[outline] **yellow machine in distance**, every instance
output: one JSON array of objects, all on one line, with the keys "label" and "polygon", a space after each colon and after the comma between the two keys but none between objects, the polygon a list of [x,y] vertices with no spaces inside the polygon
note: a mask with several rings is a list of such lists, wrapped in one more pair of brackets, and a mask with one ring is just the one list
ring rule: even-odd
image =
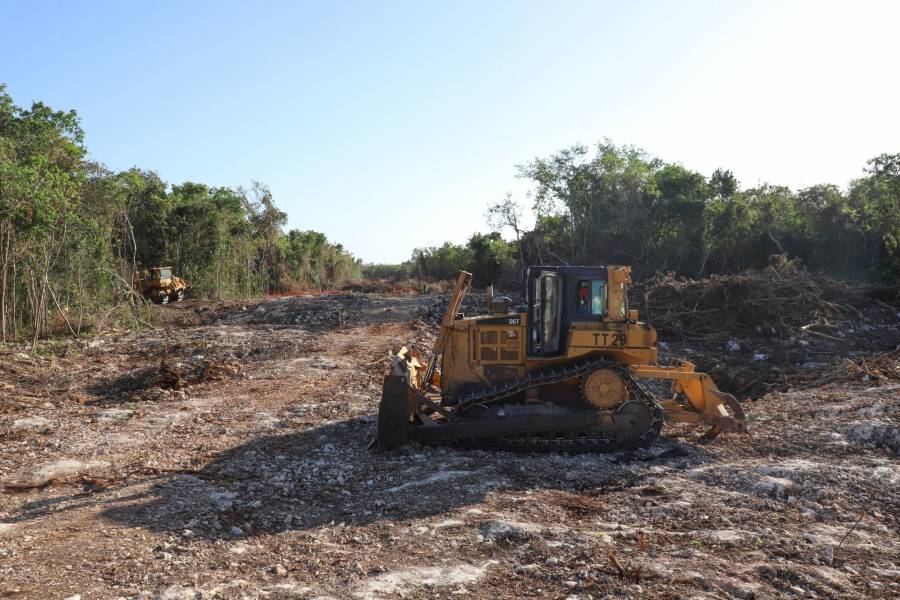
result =
[{"label": "yellow machine in distance", "polygon": [[[391,374],[385,377],[378,424],[378,444],[387,448],[413,440],[428,442],[475,440],[507,448],[533,450],[587,451],[644,445],[658,436],[664,420],[710,426],[703,439],[710,440],[723,431],[745,432],[744,410],[733,396],[720,391],[708,375],[696,372],[690,362],[671,368],[657,365],[656,329],[639,320],[637,311],[627,309],[627,285],[631,283],[630,267],[552,267],[531,267],[526,272],[525,307],[510,308],[508,301],[493,300],[490,290],[488,303],[492,314],[467,318],[458,313],[472,275],[459,272],[430,360],[425,364],[417,352],[404,348],[394,358]],[[648,379],[671,380],[671,396],[660,402],[642,383]]]},{"label": "yellow machine in distance", "polygon": [[136,292],[156,304],[163,304],[182,300],[188,287],[188,282],[174,275],[171,267],[155,267],[137,272],[133,274],[133,285]]}]

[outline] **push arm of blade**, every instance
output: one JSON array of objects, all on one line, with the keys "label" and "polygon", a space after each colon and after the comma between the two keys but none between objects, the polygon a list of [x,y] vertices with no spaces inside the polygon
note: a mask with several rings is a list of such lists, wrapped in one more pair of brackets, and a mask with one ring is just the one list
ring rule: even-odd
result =
[{"label": "push arm of blade", "polygon": [[449,419],[452,419],[452,414],[444,408],[430,399],[423,393],[417,391],[417,397],[421,405],[422,405],[429,409],[432,413],[437,412]]},{"label": "push arm of blade", "polygon": [[443,317],[439,334],[432,349],[432,355],[428,363],[422,383],[422,389],[427,390],[433,377],[437,362],[437,358],[443,350],[449,335],[455,316],[458,312],[464,297],[471,282],[472,274],[464,271],[458,271],[453,291],[446,311]]}]

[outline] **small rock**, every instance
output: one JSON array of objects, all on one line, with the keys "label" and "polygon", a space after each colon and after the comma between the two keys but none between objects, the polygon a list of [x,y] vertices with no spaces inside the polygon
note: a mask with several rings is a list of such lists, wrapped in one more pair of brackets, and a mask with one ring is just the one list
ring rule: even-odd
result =
[{"label": "small rock", "polygon": [[161,388],[153,388],[146,391],[145,394],[146,399],[152,401],[158,401],[165,400],[168,396],[168,391]]},{"label": "small rock", "polygon": [[31,473],[27,480],[33,485],[40,485],[69,475],[84,474],[107,467],[108,463],[101,461],[94,461],[86,462],[69,459],[63,459],[52,463],[46,464],[35,470]]},{"label": "small rock", "polygon": [[788,489],[792,488],[794,484],[791,480],[787,479],[769,476],[763,476],[753,487],[758,492],[769,494],[779,497],[786,497]]},{"label": "small rock", "polygon": [[50,428],[50,424],[48,420],[40,417],[23,417],[12,422],[12,431],[26,431],[36,433],[47,433]]},{"label": "small rock", "polygon": [[129,410],[113,408],[99,410],[96,414],[96,418],[104,420],[120,420],[131,416],[133,413]]},{"label": "small rock", "polygon": [[235,536],[242,537],[245,535],[245,532],[240,528],[236,526],[232,526],[230,530],[231,534]]},{"label": "small rock", "polygon": [[485,539],[498,543],[509,542],[521,542],[532,538],[541,531],[541,527],[534,524],[498,520],[486,523],[480,530]]},{"label": "small rock", "polygon": [[310,361],[309,365],[311,368],[326,369],[337,369],[338,365],[333,361],[323,357],[317,356]]},{"label": "small rock", "polygon": [[283,577],[287,575],[287,569],[283,565],[279,564],[274,566],[271,570],[274,574],[280,577]]},{"label": "small rock", "polygon": [[235,493],[221,490],[210,493],[208,496],[209,500],[215,507],[218,511],[223,511],[231,509],[237,496]]}]

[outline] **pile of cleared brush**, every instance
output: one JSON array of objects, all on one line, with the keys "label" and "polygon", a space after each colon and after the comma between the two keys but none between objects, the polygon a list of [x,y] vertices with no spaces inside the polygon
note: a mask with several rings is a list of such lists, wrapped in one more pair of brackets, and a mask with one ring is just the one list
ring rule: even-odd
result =
[{"label": "pile of cleared brush", "polygon": [[767,336],[785,338],[805,333],[827,337],[832,334],[818,330],[846,327],[855,322],[896,318],[896,307],[873,296],[874,287],[854,282],[840,282],[819,274],[810,273],[794,262],[775,256],[770,265],[764,269],[733,275],[712,276],[702,280],[676,279],[668,275],[659,274],[632,287],[631,302],[660,332],[686,339],[703,339],[712,336],[744,337]]},{"label": "pile of cleared brush", "polygon": [[775,256],[767,268],[734,275],[724,275],[695,280],[660,274],[631,287],[631,307],[641,310],[641,316],[659,330],[664,360],[689,360],[713,376],[720,387],[741,397],[758,396],[773,389],[786,389],[794,385],[816,385],[836,379],[889,380],[893,377],[891,358],[900,341],[900,297],[898,289],[858,282],[840,282],[805,270],[797,263]]}]

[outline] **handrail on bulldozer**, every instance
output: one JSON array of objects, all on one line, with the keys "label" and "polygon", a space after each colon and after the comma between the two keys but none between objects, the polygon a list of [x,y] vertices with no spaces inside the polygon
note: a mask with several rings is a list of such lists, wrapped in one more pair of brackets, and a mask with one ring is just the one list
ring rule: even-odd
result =
[{"label": "handrail on bulldozer", "polygon": [[457,275],[448,305],[442,320],[440,332],[432,348],[432,353],[422,380],[422,390],[427,391],[435,372],[438,356],[442,353],[447,341],[451,327],[471,283],[472,274],[465,271],[459,271]]}]

